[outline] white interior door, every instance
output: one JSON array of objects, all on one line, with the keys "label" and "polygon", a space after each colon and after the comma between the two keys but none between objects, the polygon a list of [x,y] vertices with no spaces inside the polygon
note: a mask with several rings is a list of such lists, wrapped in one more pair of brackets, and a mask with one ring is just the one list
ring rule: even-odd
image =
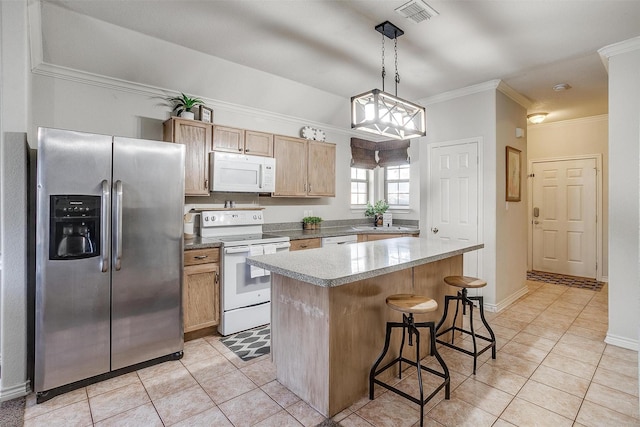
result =
[{"label": "white interior door", "polygon": [[533,244],[533,269],[535,270],[583,277],[596,278],[597,247],[596,242],[596,214],[597,208],[596,159],[575,159],[533,163],[532,170],[534,175],[532,188],[533,214],[532,234]]},{"label": "white interior door", "polygon": [[[432,238],[447,240],[469,241],[474,242],[479,240],[479,177],[478,142],[474,140],[455,143],[449,143],[431,147],[430,152],[429,199],[429,233]],[[479,268],[479,255],[481,251],[473,251],[464,254],[463,265],[463,271],[465,275],[477,277],[481,275]]]}]

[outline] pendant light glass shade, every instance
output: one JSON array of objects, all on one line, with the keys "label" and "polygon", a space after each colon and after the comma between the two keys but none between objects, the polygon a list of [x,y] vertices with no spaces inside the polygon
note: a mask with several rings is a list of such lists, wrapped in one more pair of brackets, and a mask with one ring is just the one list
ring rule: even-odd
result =
[{"label": "pendant light glass shade", "polygon": [[426,135],[426,113],[423,107],[377,89],[369,91],[351,98],[351,127],[357,129],[396,139],[408,139]]}]

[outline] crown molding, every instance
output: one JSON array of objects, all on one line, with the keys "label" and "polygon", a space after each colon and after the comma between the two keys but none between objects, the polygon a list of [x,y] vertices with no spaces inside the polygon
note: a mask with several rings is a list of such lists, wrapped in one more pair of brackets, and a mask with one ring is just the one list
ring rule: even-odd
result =
[{"label": "crown molding", "polygon": [[[166,97],[180,94],[178,91],[124,80],[52,64],[41,62],[31,69],[34,74],[45,76],[108,89],[115,90],[137,95],[166,98]],[[304,118],[290,116],[247,106],[205,97],[200,97],[209,106],[215,109],[256,117],[262,119],[294,124],[298,125],[303,124],[322,128],[348,137],[362,135],[361,133],[326,123],[317,122]]]},{"label": "crown molding", "polygon": [[433,104],[447,101],[458,98],[492,90],[497,90],[505,95],[526,109],[527,109],[532,105],[532,101],[519,93],[501,80],[499,79],[495,79],[486,82],[446,92],[418,101],[419,104],[426,106]]},{"label": "crown molding", "polygon": [[501,80],[499,82],[497,89],[505,95],[524,108],[528,110],[533,103],[530,99],[521,94]]},{"label": "crown molding", "polygon": [[608,114],[603,114],[601,115],[591,116],[579,118],[564,120],[538,124],[534,125],[530,125],[527,127],[535,126],[535,129],[554,127],[562,127],[564,126],[580,124],[596,122],[607,121],[609,117]]},{"label": "crown molding", "polygon": [[638,50],[640,50],[640,36],[609,45],[602,48],[597,51],[608,73],[609,59],[614,56]]}]

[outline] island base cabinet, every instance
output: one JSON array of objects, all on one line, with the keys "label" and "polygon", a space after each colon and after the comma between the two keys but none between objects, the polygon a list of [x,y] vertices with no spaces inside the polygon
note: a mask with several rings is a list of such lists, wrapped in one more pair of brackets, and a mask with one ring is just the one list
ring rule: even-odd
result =
[{"label": "island base cabinet", "polygon": [[[369,370],[383,349],[387,321],[402,322],[402,314],[387,308],[385,301],[387,296],[397,293],[413,293],[427,296],[437,301],[439,305],[437,311],[424,315],[416,315],[416,321],[438,321],[442,314],[445,294],[455,295],[456,291],[442,281],[445,276],[462,274],[462,255],[407,269],[335,287],[322,287],[275,274],[272,279],[272,353],[278,381],[300,397],[326,417],[332,417],[366,395],[368,391]],[[397,357],[401,338],[400,334],[394,334],[389,351],[381,366]],[[422,328],[420,346],[421,358],[430,355],[429,333]],[[415,347],[405,346],[405,356],[415,359]],[[388,379],[397,374],[392,368],[385,373]]]}]

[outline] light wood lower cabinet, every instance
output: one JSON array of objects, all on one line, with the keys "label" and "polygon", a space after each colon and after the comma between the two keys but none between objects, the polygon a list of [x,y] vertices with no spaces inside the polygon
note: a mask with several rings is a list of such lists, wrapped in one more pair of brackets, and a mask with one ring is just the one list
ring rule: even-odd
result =
[{"label": "light wood lower cabinet", "polygon": [[183,311],[184,333],[208,327],[218,325],[220,321],[220,281],[219,252],[218,248],[210,249],[197,249],[185,251],[184,258],[183,305]]},{"label": "light wood lower cabinet", "polygon": [[292,251],[308,249],[317,248],[321,247],[321,238],[308,238],[310,239],[305,239],[293,240],[290,242],[290,246],[289,250]]},{"label": "light wood lower cabinet", "polygon": [[383,233],[385,234],[358,234],[358,242],[363,242],[380,240],[393,238],[400,237],[413,237],[418,236],[413,234],[389,234]]}]

